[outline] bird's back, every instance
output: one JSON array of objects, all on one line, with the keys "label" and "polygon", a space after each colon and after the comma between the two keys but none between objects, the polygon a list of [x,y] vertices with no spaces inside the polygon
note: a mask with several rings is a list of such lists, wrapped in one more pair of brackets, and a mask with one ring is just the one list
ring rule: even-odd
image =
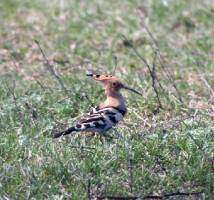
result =
[{"label": "bird's back", "polygon": [[90,113],[84,117],[79,120],[75,126],[75,129],[78,131],[90,131],[95,132],[104,133],[109,129],[116,125],[119,121],[121,121],[124,116],[126,113],[126,109],[121,109],[117,107],[110,106],[101,108],[98,105],[97,107],[92,109]]}]

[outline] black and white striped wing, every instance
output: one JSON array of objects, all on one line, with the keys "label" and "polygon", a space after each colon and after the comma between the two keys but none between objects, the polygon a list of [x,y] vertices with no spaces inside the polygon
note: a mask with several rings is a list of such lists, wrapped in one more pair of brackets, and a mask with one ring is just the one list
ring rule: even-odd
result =
[{"label": "black and white striped wing", "polygon": [[75,129],[78,131],[89,131],[103,133],[117,124],[124,116],[126,112],[126,111],[118,109],[114,107],[108,107],[101,109],[100,110],[97,106],[96,108],[93,108],[91,112],[83,118],[79,120],[75,126]]}]

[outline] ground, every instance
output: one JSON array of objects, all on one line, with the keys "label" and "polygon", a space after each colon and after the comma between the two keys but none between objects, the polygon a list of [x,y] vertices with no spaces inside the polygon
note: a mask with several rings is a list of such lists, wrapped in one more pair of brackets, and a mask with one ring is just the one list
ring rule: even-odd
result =
[{"label": "ground", "polygon": [[[0,158],[0,199],[105,199],[132,199],[159,199],[163,198],[180,199],[214,199],[214,67],[213,63],[214,41],[214,5],[212,0],[156,0],[97,1],[41,0],[0,0],[0,7]],[[102,87],[85,76],[88,69],[104,74],[115,74],[126,84],[142,92],[143,98],[124,91],[128,107],[128,114],[122,123],[109,133],[113,139],[83,134],[78,134],[55,140],[51,138],[52,133],[70,126],[85,112],[104,99]],[[42,54],[40,48],[44,51],[46,58]]]}]

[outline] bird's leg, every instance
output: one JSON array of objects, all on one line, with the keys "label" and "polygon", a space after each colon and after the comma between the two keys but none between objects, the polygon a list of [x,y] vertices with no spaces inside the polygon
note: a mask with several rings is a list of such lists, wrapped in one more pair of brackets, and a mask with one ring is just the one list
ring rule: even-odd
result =
[{"label": "bird's leg", "polygon": [[115,139],[124,139],[124,137],[120,134],[116,128],[113,129],[118,137]]},{"label": "bird's leg", "polygon": [[113,137],[109,135],[105,134],[99,134],[99,138],[102,144],[104,144],[104,139],[106,139],[108,141],[112,141]]},{"label": "bird's leg", "polygon": [[104,139],[104,137],[107,141],[112,142],[114,138],[114,137],[105,132],[106,133],[99,133],[100,137],[100,140],[103,144]]},{"label": "bird's leg", "polygon": [[108,140],[111,141],[113,138],[114,140],[114,137],[108,134],[104,134],[100,135],[102,136]]},{"label": "bird's leg", "polygon": [[104,141],[103,136],[99,134],[99,139],[102,144],[103,145],[104,145]]},{"label": "bird's leg", "polygon": [[93,137],[97,134],[94,132],[85,132],[85,136],[88,137]]}]

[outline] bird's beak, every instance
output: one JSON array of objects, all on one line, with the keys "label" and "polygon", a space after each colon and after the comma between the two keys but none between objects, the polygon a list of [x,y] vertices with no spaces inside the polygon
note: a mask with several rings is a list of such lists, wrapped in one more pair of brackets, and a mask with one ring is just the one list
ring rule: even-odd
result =
[{"label": "bird's beak", "polygon": [[141,96],[142,96],[142,94],[134,89],[127,86],[123,86],[124,89],[131,91]]}]

